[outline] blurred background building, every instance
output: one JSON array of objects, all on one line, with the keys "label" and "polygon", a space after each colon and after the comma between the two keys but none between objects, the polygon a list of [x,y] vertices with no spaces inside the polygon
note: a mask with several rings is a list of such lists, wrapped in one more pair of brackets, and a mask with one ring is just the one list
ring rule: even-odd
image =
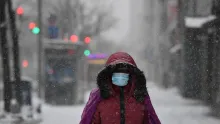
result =
[{"label": "blurred background building", "polygon": [[[39,80],[38,73],[39,65],[38,56],[39,30],[42,34],[42,41],[60,41],[64,43],[75,43],[79,41],[83,47],[79,45],[82,50],[82,55],[77,58],[77,69],[79,70],[76,77],[79,83],[77,84],[78,98],[78,103],[83,103],[82,97],[85,91],[96,87],[95,80],[96,75],[104,65],[104,63],[110,54],[117,51],[125,51],[131,54],[137,62],[137,63],[146,73],[149,81],[165,89],[169,89],[174,87],[178,89],[179,93],[182,97],[201,101],[211,108],[213,115],[220,116],[220,82],[219,78],[220,74],[219,57],[220,50],[219,43],[219,29],[220,23],[219,19],[220,11],[220,4],[219,0],[132,0],[128,1],[126,0],[118,2],[112,1],[93,0],[89,1],[83,0],[77,0],[73,1],[69,0],[43,0],[42,13],[42,28],[38,30],[39,17],[38,15],[37,0],[13,0],[13,9],[16,13],[16,21],[19,37],[21,77],[30,77],[36,84]],[[11,31],[7,30],[7,37],[10,51],[9,56],[10,70],[13,76],[13,55],[11,50],[13,48]],[[0,100],[3,99],[3,66],[1,62],[0,69]],[[43,68],[44,72],[49,68]],[[9,15],[7,14],[7,20],[9,20]],[[7,24],[8,29],[11,24]],[[90,40],[85,40],[86,36]],[[90,53],[92,56],[88,57]]]}]

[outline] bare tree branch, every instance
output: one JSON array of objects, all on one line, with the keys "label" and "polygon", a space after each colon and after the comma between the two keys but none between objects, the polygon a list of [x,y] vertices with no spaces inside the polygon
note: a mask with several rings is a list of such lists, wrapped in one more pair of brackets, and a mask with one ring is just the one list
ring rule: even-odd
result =
[{"label": "bare tree branch", "polygon": [[[85,3],[84,3],[79,0],[75,0],[70,3],[68,5],[66,1],[59,1],[59,4],[53,7],[54,11],[54,12],[57,16],[59,21],[59,26],[61,27],[65,27],[65,25],[68,25],[66,21],[66,19],[68,19],[69,27],[73,29],[73,32],[69,32],[67,33],[72,33],[74,32],[78,34],[81,38],[87,36],[96,36],[103,32],[108,30],[113,27],[116,23],[117,22],[115,18],[112,15],[111,6],[108,8],[102,8],[98,5],[91,8],[88,8]],[[71,22],[72,24],[72,25],[70,24]]]}]

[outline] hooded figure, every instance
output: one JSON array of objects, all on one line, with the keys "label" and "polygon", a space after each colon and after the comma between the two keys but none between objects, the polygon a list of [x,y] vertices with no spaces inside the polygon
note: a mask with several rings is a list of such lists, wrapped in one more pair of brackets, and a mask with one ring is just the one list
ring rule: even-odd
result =
[{"label": "hooded figure", "polygon": [[142,71],[139,70],[135,62],[132,57],[128,54],[123,52],[118,52],[111,55],[107,61],[104,69],[98,74],[97,78],[97,82],[98,88],[93,90],[90,94],[89,99],[83,111],[81,119],[80,124],[161,124],[151,103],[151,101],[147,91],[146,84],[146,79]]}]

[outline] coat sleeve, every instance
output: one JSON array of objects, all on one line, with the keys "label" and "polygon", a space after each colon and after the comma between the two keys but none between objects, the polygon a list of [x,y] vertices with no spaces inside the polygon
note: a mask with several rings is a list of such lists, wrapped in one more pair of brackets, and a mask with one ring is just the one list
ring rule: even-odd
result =
[{"label": "coat sleeve", "polygon": [[88,102],[87,102],[85,107],[82,113],[80,124],[91,124],[95,111],[96,113],[97,107],[101,99],[100,97],[100,93],[98,89],[94,89],[90,94],[90,96]]},{"label": "coat sleeve", "polygon": [[144,116],[143,124],[150,124],[149,121],[149,115],[147,107],[145,107]]},{"label": "coat sleeve", "polygon": [[149,123],[150,124],[161,124],[161,123],[157,115],[151,102],[150,97],[148,94],[145,99],[145,105],[147,109],[146,113],[147,111],[147,113],[144,114],[148,115]]},{"label": "coat sleeve", "polygon": [[101,124],[101,120],[100,113],[99,104],[96,110],[94,115],[93,116],[92,120],[92,124]]},{"label": "coat sleeve", "polygon": [[101,124],[101,120],[100,113],[99,105],[98,105],[96,110],[93,116],[92,123],[90,124]]}]

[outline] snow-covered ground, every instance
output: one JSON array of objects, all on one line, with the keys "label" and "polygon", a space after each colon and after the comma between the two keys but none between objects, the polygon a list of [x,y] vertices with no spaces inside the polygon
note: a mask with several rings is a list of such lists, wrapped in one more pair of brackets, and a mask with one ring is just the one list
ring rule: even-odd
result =
[{"label": "snow-covered ground", "polygon": [[[211,117],[207,115],[209,112],[209,108],[205,106],[204,106],[198,101],[190,100],[186,100],[180,97],[177,90],[175,89],[171,89],[167,91],[159,88],[157,87],[152,83],[148,83],[148,88],[153,104],[160,119],[162,123],[163,124],[219,124],[220,120]],[[84,105],[76,106],[65,106],[61,107],[61,106],[57,107],[57,106],[44,105],[43,108],[43,120],[42,124],[78,124],[80,120],[80,118]],[[88,99],[88,92],[85,98],[86,99]],[[36,101],[33,103],[37,103],[40,101]]]},{"label": "snow-covered ground", "polygon": [[151,98],[157,113],[162,123],[163,124],[220,124],[220,120],[210,117],[207,115],[209,112],[209,108],[201,104],[201,102],[192,100],[187,100],[180,97],[177,89],[172,89],[167,91],[162,89],[157,88],[156,86],[151,83],[148,86],[149,93],[151,96]]},{"label": "snow-covered ground", "polygon": [[[163,124],[220,124],[220,120],[207,116],[209,109],[198,102],[196,101],[186,100],[180,97],[176,89],[172,89],[167,91],[162,89],[157,88],[153,83],[148,83],[148,87],[149,93],[151,96],[152,101],[160,119],[162,123]],[[43,108],[43,120],[44,120],[42,124],[78,124],[80,120],[81,112],[82,114],[83,105],[79,106],[65,107],[60,107],[45,105]]]}]

